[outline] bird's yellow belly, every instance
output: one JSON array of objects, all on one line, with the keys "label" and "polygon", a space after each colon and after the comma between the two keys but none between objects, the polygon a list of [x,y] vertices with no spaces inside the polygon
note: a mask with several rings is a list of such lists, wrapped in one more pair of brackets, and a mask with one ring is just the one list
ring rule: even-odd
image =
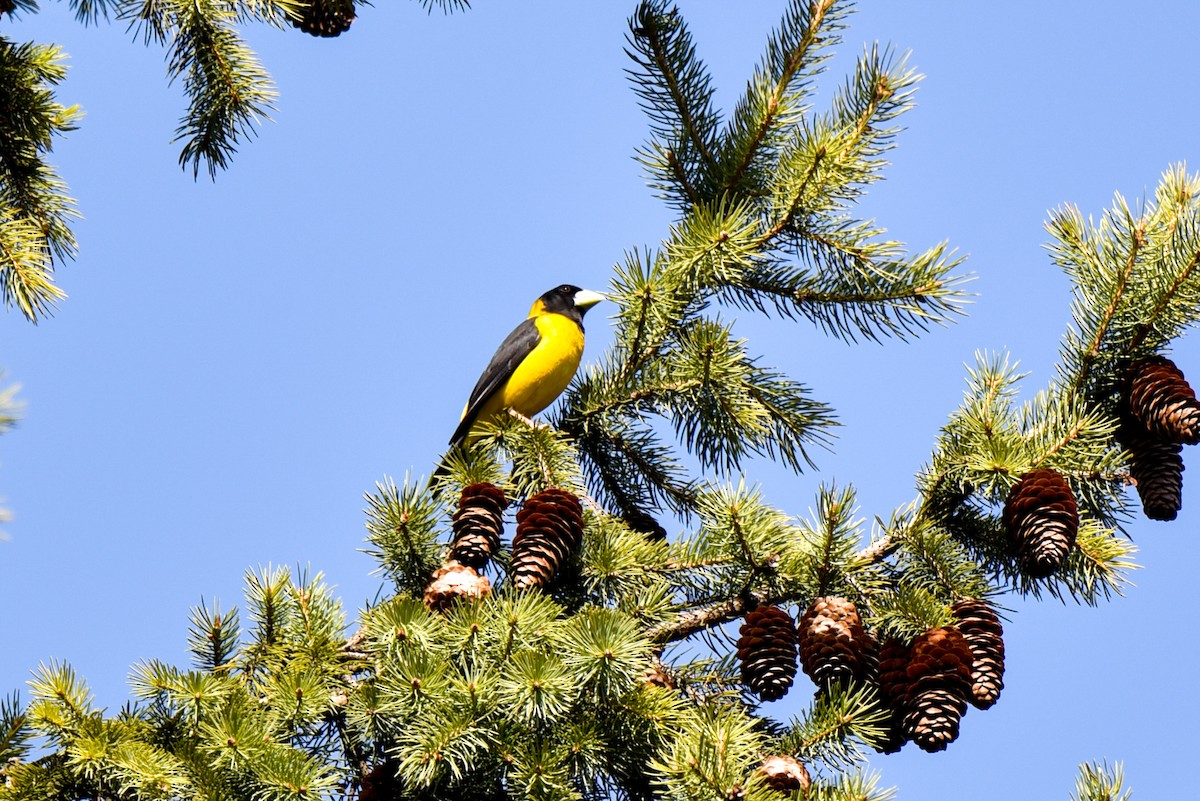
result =
[{"label": "bird's yellow belly", "polygon": [[583,336],[575,322],[553,315],[538,321],[541,340],[532,352],[517,367],[503,389],[500,408],[511,408],[528,418],[547,408],[568,386],[580,364],[583,348]]}]

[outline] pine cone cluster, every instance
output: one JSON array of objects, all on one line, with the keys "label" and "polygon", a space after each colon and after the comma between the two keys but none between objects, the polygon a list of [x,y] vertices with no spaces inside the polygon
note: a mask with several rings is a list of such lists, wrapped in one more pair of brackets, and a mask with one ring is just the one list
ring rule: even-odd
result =
[{"label": "pine cone cluster", "polygon": [[1175,519],[1182,506],[1182,445],[1200,442],[1200,403],[1181,372],[1168,358],[1156,356],[1133,363],[1121,399],[1121,424],[1116,437],[1129,454],[1129,470],[1147,517],[1154,520],[1167,521]]},{"label": "pine cone cluster", "polygon": [[[989,661],[999,648],[1002,672],[1002,644],[999,639],[999,623],[991,624],[995,613],[983,602],[968,598],[954,614],[971,628],[971,635],[965,634],[956,626],[933,628],[921,634],[909,645],[895,639],[884,640],[879,649],[879,696],[881,705],[890,715],[884,722],[884,737],[875,747],[883,753],[896,753],[909,739],[928,753],[943,750],[958,737],[961,719],[971,702],[982,709],[993,704],[1000,688],[999,674],[988,673],[997,666]],[[988,646],[985,658],[977,658],[971,644],[986,639]],[[986,706],[979,704],[973,687],[981,687],[992,695]],[[985,664],[977,675],[975,665],[980,662]]]},{"label": "pine cone cluster", "polygon": [[1025,473],[1010,491],[1002,513],[1002,520],[1016,546],[1019,561],[1023,571],[1034,578],[1045,578],[1057,571],[1067,556],[1076,539],[1079,521],[1077,503],[1070,487],[1060,474],[1049,468],[1038,468]]},{"label": "pine cone cluster", "polygon": [[972,695],[967,699],[978,709],[987,709],[995,704],[1003,687],[1004,660],[1005,652],[1002,626],[996,613],[986,601],[970,598],[957,600],[950,608],[956,620],[956,626],[965,638],[972,655],[971,672]]},{"label": "pine cone cluster", "polygon": [[582,546],[583,530],[582,507],[578,498],[571,493],[558,488],[549,488],[527,499],[517,514],[517,528],[513,539],[510,569],[514,585],[520,589],[546,586],[559,569]]},{"label": "pine cone cluster", "polygon": [[864,655],[871,650],[872,640],[865,630],[854,603],[847,599],[835,596],[825,596],[814,600],[801,618],[798,628],[799,658],[804,671],[818,687],[824,688],[836,683],[847,685],[864,679],[866,672],[866,659]]},{"label": "pine cone cluster", "polygon": [[765,759],[756,772],[763,777],[767,785],[781,794],[789,794],[798,790],[806,794],[812,784],[812,778],[802,763],[794,757],[789,755],[773,755]]},{"label": "pine cone cluster", "polygon": [[484,482],[470,485],[462,490],[459,505],[452,519],[453,538],[450,549],[449,558],[482,571],[495,553],[499,551],[503,524],[502,516],[507,503],[504,491],[493,484]]},{"label": "pine cone cluster", "polygon": [[298,19],[288,18],[289,22],[298,29],[313,36],[324,37],[336,37],[348,30],[355,19],[355,9],[353,0],[314,0],[302,10],[302,16]]},{"label": "pine cone cluster", "polygon": [[743,683],[762,700],[770,701],[782,698],[792,686],[797,670],[797,650],[798,636],[795,622],[789,613],[779,607],[764,605],[759,606],[747,613],[740,628],[737,648]]}]

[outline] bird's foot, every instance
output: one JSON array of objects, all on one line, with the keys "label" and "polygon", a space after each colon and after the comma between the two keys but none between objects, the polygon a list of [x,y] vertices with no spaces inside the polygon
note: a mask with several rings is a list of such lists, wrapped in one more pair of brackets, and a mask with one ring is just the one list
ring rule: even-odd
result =
[{"label": "bird's foot", "polygon": [[550,426],[545,423],[539,423],[515,410],[516,409],[509,408],[507,410],[508,414],[531,428],[549,428]]}]

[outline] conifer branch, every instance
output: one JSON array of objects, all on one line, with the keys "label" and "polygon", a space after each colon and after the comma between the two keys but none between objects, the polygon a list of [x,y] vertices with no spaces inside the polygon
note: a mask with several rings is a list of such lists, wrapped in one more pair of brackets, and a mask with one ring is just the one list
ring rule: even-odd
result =
[{"label": "conifer branch", "polygon": [[[662,0],[647,0],[640,4],[629,23],[630,30],[628,54],[638,67],[628,73],[650,119],[654,138],[648,151],[642,151],[642,161],[657,179],[656,185],[689,205],[706,199],[709,193],[701,188],[710,181],[714,165],[715,129],[718,119],[711,105],[713,90],[704,64],[697,58],[690,35],[677,10],[668,8]],[[659,165],[666,160],[665,172]]]},{"label": "conifer branch", "polygon": [[1128,801],[1132,796],[1132,791],[1124,787],[1124,775],[1122,763],[1118,762],[1111,767],[1106,763],[1093,763],[1080,764],[1074,792],[1070,795],[1070,801]]},{"label": "conifer branch", "polygon": [[935,324],[946,324],[962,311],[963,293],[959,286],[968,279],[949,274],[963,259],[950,257],[943,244],[907,262],[876,259],[885,254],[879,248],[872,254],[855,246],[846,247],[824,236],[813,236],[801,251],[813,254],[816,263],[829,266],[815,270],[777,267],[750,271],[738,285],[724,290],[722,294],[739,305],[764,310],[769,306],[786,317],[806,317],[828,333],[853,341],[858,335],[877,341],[883,333],[904,339]]},{"label": "conifer branch", "polygon": [[779,750],[785,753],[795,754],[807,763],[823,762],[840,773],[848,767],[861,763],[866,758],[859,744],[872,741],[881,736],[887,713],[880,707],[874,690],[862,688],[852,690],[838,687],[820,694],[812,707],[804,711],[785,736],[780,739]]},{"label": "conifer branch", "polygon": [[456,11],[467,10],[471,8],[469,0],[420,0],[421,5],[431,14],[435,7],[448,14]]},{"label": "conifer branch", "polygon": [[1144,242],[1144,226],[1129,220],[1133,236],[1129,246],[1123,269],[1118,274],[1108,304],[1100,314],[1091,337],[1080,359],[1081,368],[1076,377],[1073,389],[1077,394],[1082,391],[1090,378],[1089,369],[1098,357],[1102,345],[1127,289],[1130,279],[1137,264],[1138,256]]},{"label": "conifer branch", "polygon": [[[860,742],[876,743],[886,716],[875,690],[827,684],[813,708],[785,726],[766,719],[742,688],[728,625],[762,604],[805,607],[816,597],[840,595],[857,605],[872,637],[912,638],[953,621],[950,602],[1010,591],[1093,603],[1123,591],[1134,548],[1119,534],[1124,453],[1114,441],[1114,388],[1128,360],[1165,347],[1200,311],[1200,223],[1195,180],[1176,169],[1166,176],[1153,204],[1135,217],[1121,199],[1097,227],[1064,210],[1056,219],[1054,255],[1076,282],[1076,327],[1064,340],[1061,377],[1029,402],[1017,404],[1019,376],[1006,357],[979,357],[962,403],[942,429],[914,502],[877,521],[866,544],[852,487],[822,487],[811,519],[795,521],[743,482],[717,487],[705,475],[739,472],[750,455],[766,455],[797,471],[811,465],[808,448],[825,443],[833,412],[788,377],[763,366],[717,311],[721,304],[809,319],[837,337],[903,336],[951,318],[962,299],[954,254],[943,244],[914,255],[848,211],[878,174],[917,76],[885,51],[869,50],[826,114],[809,115],[809,90],[848,3],[792,1],[742,101],[721,130],[708,75],[677,12],[657,1],[641,3],[631,25],[633,79],[651,118],[652,140],[640,153],[652,179],[683,212],[657,250],[628,254],[615,279],[616,340],[605,360],[580,375],[564,397],[557,430],[504,417],[447,460],[448,472],[432,486],[385,481],[367,499],[367,548],[396,590],[363,611],[353,634],[322,576],[268,568],[247,574],[244,634],[235,613],[200,604],[188,627],[192,670],[152,661],[134,667],[135,708],[107,718],[69,667],[55,663],[37,673],[30,708],[0,703],[0,799],[38,798],[33,787],[78,797],[309,798],[335,794],[496,801],[513,792],[539,798],[764,798],[771,793],[760,770],[764,753],[782,750],[825,765],[810,798],[882,801],[889,794],[856,769]],[[249,18],[280,22],[290,3],[261,0],[151,0],[111,5],[139,17],[142,34],[167,46],[172,77],[184,76],[191,103],[184,162],[215,171],[270,104],[269,83],[231,26]],[[506,581],[504,552],[468,568],[491,594],[432,604],[424,592],[462,518],[447,521],[454,489],[486,479],[517,501],[551,484],[565,488],[585,503],[583,544],[541,592]],[[1065,562],[1046,578],[1024,575],[1000,509],[1020,475],[1036,465],[1059,469],[1078,501],[1078,537]],[[1,197],[0,256],[14,262],[24,223]],[[661,504],[682,515],[691,530],[667,544],[653,515]],[[713,653],[662,663],[665,646],[693,637]],[[27,763],[33,735],[41,735],[50,755]],[[78,0],[76,11],[95,17],[111,4]],[[675,444],[663,443],[652,415],[674,428]],[[1121,783],[1087,773],[1087,792]],[[497,539],[509,512],[487,512]],[[426,9],[465,6],[452,0],[421,0]],[[684,450],[704,477],[693,478],[682,464]]]},{"label": "conifer branch", "polygon": [[[26,714],[16,691],[0,700],[0,765],[7,765],[14,761],[24,759],[29,752],[30,742],[34,737]],[[4,772],[0,767],[0,776]]]},{"label": "conifer branch", "polygon": [[55,303],[66,295],[54,282],[54,261],[74,257],[77,244],[69,222],[78,215],[62,181],[45,161],[55,137],[74,129],[80,113],[77,107],[66,107],[56,102],[53,89],[66,75],[62,51],[56,47],[31,44],[14,44],[0,36],[0,297],[7,306],[16,306],[31,323],[52,313]]},{"label": "conifer branch", "polygon": [[755,162],[766,164],[773,160],[779,143],[793,119],[803,113],[807,84],[820,68],[819,50],[836,42],[836,25],[830,22],[841,15],[841,8],[835,8],[835,0],[795,0],[789,6],[781,23],[768,41],[767,51],[749,84],[745,95],[736,107],[726,133],[732,164],[727,168],[722,191],[743,194],[757,194],[762,190],[757,186],[745,187],[743,183]]},{"label": "conifer branch", "polygon": [[679,612],[673,620],[650,627],[646,632],[647,640],[657,644],[665,644],[689,638],[695,634],[742,617],[747,611],[755,606],[774,602],[763,593],[752,593],[747,596],[737,596],[700,607]]},{"label": "conifer branch", "polygon": [[[1189,259],[1178,271],[1149,314],[1149,320],[1154,321],[1163,317],[1172,304],[1189,284],[1194,281],[1200,268],[1200,248],[1193,251]],[[1130,344],[1130,350],[1135,353],[1141,350],[1144,342],[1154,328],[1150,322],[1141,326],[1138,334],[1133,337]]]},{"label": "conifer branch", "polygon": [[205,163],[210,177],[215,179],[217,170],[227,167],[239,139],[252,136],[257,122],[269,116],[275,95],[269,76],[231,26],[235,14],[227,5],[216,0],[199,0],[188,4],[174,20],[173,38],[168,55],[168,71],[172,80],[184,75],[184,88],[190,99],[189,111],[177,130],[177,138],[185,141],[180,156],[181,167],[191,165],[194,176],[198,175],[201,163]]},{"label": "conifer branch", "polygon": [[70,0],[70,6],[75,12],[77,20],[85,25],[97,24],[101,18],[108,20],[110,10],[116,13],[122,4],[129,0]]}]

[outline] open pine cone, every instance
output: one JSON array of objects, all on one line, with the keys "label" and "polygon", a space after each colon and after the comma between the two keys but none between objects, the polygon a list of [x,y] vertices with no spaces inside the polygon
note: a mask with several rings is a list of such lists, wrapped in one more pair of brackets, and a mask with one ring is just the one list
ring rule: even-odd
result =
[{"label": "open pine cone", "polygon": [[973,656],[964,636],[954,627],[940,627],[924,632],[912,644],[906,673],[909,684],[905,701],[904,729],[907,736],[923,750],[930,752],[943,750],[958,737],[960,719],[966,711],[971,694],[971,668]]},{"label": "open pine cone", "polygon": [[454,533],[449,558],[479,570],[484,569],[491,558],[499,550],[503,524],[502,516],[507,503],[503,490],[491,483],[477,483],[465,487],[462,491],[458,508],[453,516],[452,527]]},{"label": "open pine cone", "polygon": [[1010,492],[1003,509],[1002,520],[1015,544],[1022,569],[1029,575],[1036,578],[1045,578],[1059,569],[1076,540],[1079,521],[1077,504],[1071,488],[1058,472],[1047,468],[1037,468],[1024,474]]},{"label": "open pine cone", "polygon": [[510,569],[514,585],[520,589],[547,585],[566,560],[581,548],[583,533],[582,507],[578,498],[571,493],[558,488],[549,488],[527,499],[516,517],[517,525],[512,544],[512,555]]},{"label": "open pine cone", "polygon": [[810,775],[802,763],[794,757],[789,755],[773,755],[766,758],[756,772],[763,777],[770,787],[781,794],[789,794],[798,790],[805,794],[813,783]]},{"label": "open pine cone", "polygon": [[757,607],[746,614],[739,631],[740,635],[737,645],[737,654],[740,660],[743,683],[763,701],[777,700],[785,695],[793,683],[797,670],[797,634],[795,622],[789,613],[778,607],[765,605]]},{"label": "open pine cone", "polygon": [[446,611],[459,599],[469,603],[486,597],[490,594],[491,588],[487,577],[479,574],[475,569],[454,561],[449,561],[437,570],[426,588],[423,598],[425,605],[431,610],[437,612]]},{"label": "open pine cone", "polygon": [[1183,374],[1171,360],[1160,356],[1154,356],[1134,363],[1131,367],[1125,402],[1131,416],[1143,425],[1153,438],[1184,444],[1195,444],[1200,441],[1200,404]]},{"label": "open pine cone", "polygon": [[1005,653],[1002,624],[990,604],[982,600],[971,598],[964,598],[955,602],[950,609],[956,620],[956,626],[965,638],[973,656],[971,671],[972,695],[968,700],[979,709],[987,709],[996,703],[1003,687],[1004,660]]},{"label": "open pine cone", "polygon": [[864,677],[864,653],[871,645],[854,603],[847,599],[835,596],[825,596],[814,600],[803,615],[798,626],[800,661],[805,673],[821,688],[834,683],[850,684]]},{"label": "open pine cone", "polygon": [[1183,446],[1177,443],[1156,438],[1147,431],[1143,425],[1130,416],[1124,419],[1117,433],[1117,438],[1129,454],[1129,473],[1143,506],[1143,511],[1147,518],[1160,521],[1175,520],[1182,506],[1182,474],[1185,469],[1181,453]]}]

